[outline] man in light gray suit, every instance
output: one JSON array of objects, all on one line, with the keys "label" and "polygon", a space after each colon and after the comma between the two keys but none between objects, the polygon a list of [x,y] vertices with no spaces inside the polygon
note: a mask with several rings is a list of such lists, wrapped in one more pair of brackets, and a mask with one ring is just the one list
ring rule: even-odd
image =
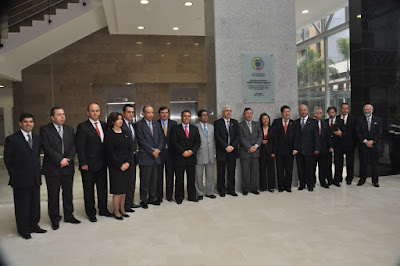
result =
[{"label": "man in light gray suit", "polygon": [[196,155],[197,157],[196,173],[195,180],[195,184],[197,196],[199,200],[203,199],[204,190],[203,183],[203,171],[205,167],[206,192],[205,196],[213,199],[217,197],[213,194],[214,188],[214,175],[213,177],[215,158],[216,154],[214,134],[214,126],[208,123],[208,111],[203,109],[198,111],[198,117],[200,122],[195,125],[198,127],[201,140],[201,145]]},{"label": "man in light gray suit", "polygon": [[247,195],[249,191],[250,192],[257,195],[259,194],[258,190],[259,180],[259,164],[260,150],[259,148],[261,145],[263,137],[261,128],[258,122],[252,121],[253,116],[253,112],[251,108],[245,108],[243,115],[245,121],[239,122],[240,134],[239,142],[240,144],[239,153],[241,165],[242,181],[242,189],[243,195]]}]

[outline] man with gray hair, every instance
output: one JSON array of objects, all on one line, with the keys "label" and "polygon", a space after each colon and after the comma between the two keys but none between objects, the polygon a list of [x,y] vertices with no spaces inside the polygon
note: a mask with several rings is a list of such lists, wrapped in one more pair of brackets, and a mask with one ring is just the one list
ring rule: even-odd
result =
[{"label": "man with gray hair", "polygon": [[382,134],[382,119],[372,114],[374,110],[372,104],[366,104],[363,108],[364,113],[364,117],[360,118],[357,125],[356,129],[357,135],[359,142],[360,164],[360,179],[357,186],[361,186],[365,183],[367,175],[367,170],[368,164],[371,165],[371,172],[372,182],[374,187],[379,187],[378,178],[378,166],[379,154],[378,145],[380,141]]}]

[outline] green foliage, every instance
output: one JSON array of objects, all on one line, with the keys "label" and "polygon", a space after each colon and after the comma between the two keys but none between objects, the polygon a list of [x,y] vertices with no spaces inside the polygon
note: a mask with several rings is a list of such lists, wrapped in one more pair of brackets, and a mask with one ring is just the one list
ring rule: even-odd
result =
[{"label": "green foliage", "polygon": [[350,49],[349,38],[338,38],[336,42],[337,42],[337,46],[338,50],[343,57],[344,60],[349,60],[350,58]]}]

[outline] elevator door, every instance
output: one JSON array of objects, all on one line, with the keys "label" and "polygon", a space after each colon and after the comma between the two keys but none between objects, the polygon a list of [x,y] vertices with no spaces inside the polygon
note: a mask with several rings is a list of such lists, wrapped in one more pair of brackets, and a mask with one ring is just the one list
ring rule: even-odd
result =
[{"label": "elevator door", "polygon": [[191,113],[191,124],[195,124],[198,120],[197,116],[198,106],[198,88],[170,88],[170,118],[178,123],[181,123],[181,112],[184,110],[189,110]]}]

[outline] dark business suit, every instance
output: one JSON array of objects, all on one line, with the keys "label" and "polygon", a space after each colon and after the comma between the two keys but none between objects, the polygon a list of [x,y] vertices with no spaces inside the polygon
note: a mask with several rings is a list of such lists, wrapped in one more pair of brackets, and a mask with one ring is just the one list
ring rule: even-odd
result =
[{"label": "dark business suit", "polygon": [[[73,178],[75,170],[74,165],[74,158],[76,153],[75,144],[75,134],[73,128],[64,124],[62,127],[62,139],[53,122],[40,127],[40,133],[44,158],[42,168],[42,172],[45,176],[46,180],[48,195],[48,213],[52,223],[58,223],[61,219],[59,212],[59,201],[60,187],[62,187],[63,208],[64,214],[64,219],[68,220],[73,218],[73,193],[72,195]],[[60,163],[65,158],[69,159],[69,165],[61,168]]]},{"label": "dark business suit", "polygon": [[[320,149],[319,154],[315,156],[316,158],[315,165],[313,173],[314,173],[314,179],[316,179],[315,174],[316,167],[318,163],[319,175],[319,181],[321,186],[328,186],[333,183],[331,167],[332,161],[331,162],[332,154],[329,150],[332,146],[331,135],[330,129],[327,122],[321,119],[321,127],[319,131]],[[316,120],[317,125],[318,127],[318,120]]]},{"label": "dark business suit", "polygon": [[[237,120],[233,119],[230,119],[229,126],[229,134],[226,125],[225,121],[222,117],[214,122],[214,133],[216,148],[217,170],[217,189],[220,195],[225,195],[226,191],[229,193],[235,192],[235,176],[236,160],[238,156],[238,150],[240,133],[240,129]],[[235,148],[233,151],[229,153],[225,150],[229,145]],[[227,169],[227,186],[225,186],[225,173]]]},{"label": "dark business suit", "polygon": [[[331,124],[329,118],[324,120],[328,123],[328,126],[330,134],[331,144],[333,149],[336,150],[336,148],[340,143],[340,136],[336,136],[334,133],[338,128],[338,121],[340,121],[341,120],[336,117],[334,122]],[[333,183],[332,165],[332,162],[334,162],[332,158],[333,157],[334,157],[332,153],[330,153],[330,155],[328,157],[328,163],[329,171],[328,169],[329,179],[327,180],[332,180]],[[330,185],[329,182],[328,185]],[[336,161],[335,164],[336,166]]]},{"label": "dark business suit", "polygon": [[151,132],[147,121],[143,118],[141,121],[137,122],[135,128],[138,140],[139,148],[139,152],[138,161],[140,169],[140,198],[143,203],[151,202],[157,200],[157,185],[158,167],[161,163],[161,159],[159,155],[157,159],[151,154],[154,152],[153,148],[161,151],[164,145],[164,139],[162,130],[160,124],[156,121],[152,120],[151,124],[153,127],[153,135]]},{"label": "dark business suit", "polygon": [[339,140],[338,144],[335,149],[334,153],[335,165],[335,173],[334,182],[337,183],[341,182],[343,179],[343,168],[344,154],[346,154],[346,167],[347,173],[346,182],[351,183],[353,179],[354,175],[354,149],[357,142],[356,131],[357,119],[353,116],[349,114],[346,123],[342,120],[342,116],[337,116],[337,127],[342,131],[342,135]]},{"label": "dark business suit", "polygon": [[[259,187],[259,166],[260,148],[263,138],[261,128],[258,122],[251,121],[251,133],[247,121],[243,121],[239,123],[240,133],[240,137],[239,141],[240,145],[239,151],[241,166],[242,193],[257,191]],[[248,152],[251,147],[257,145],[258,147],[256,151],[252,153]]]},{"label": "dark business suit", "polygon": [[[164,142],[165,144],[160,154],[161,159],[161,163],[159,166],[158,176],[157,189],[157,198],[163,199],[163,178],[164,167],[165,165],[165,170],[166,192],[166,196],[167,200],[171,200],[173,195],[174,179],[174,173],[175,173],[173,160],[174,154],[173,149],[167,145],[169,143],[170,135],[172,128],[178,123],[168,118],[167,127],[167,136],[164,135]],[[162,124],[161,120],[156,120],[159,122],[162,129]]]},{"label": "dark business suit", "polygon": [[[263,135],[263,140],[268,140],[267,144],[261,144],[260,151],[260,157],[259,161],[260,171],[259,184],[261,192],[269,189],[276,189],[275,178],[275,159],[271,155],[276,153],[276,138],[274,128],[270,125],[267,136]],[[263,133],[263,129],[261,128],[261,129]]]},{"label": "dark business suit", "polygon": [[[178,125],[174,126],[171,132],[170,142],[167,144],[174,149],[175,155],[174,159],[175,161],[175,173],[176,177],[175,190],[175,198],[177,202],[184,200],[184,176],[185,170],[187,175],[187,184],[188,200],[196,200],[195,179],[195,168],[197,161],[196,154],[201,144],[200,135],[197,127],[193,125],[189,125],[189,136],[188,139],[181,123]],[[188,150],[190,150],[194,153],[188,157],[184,157],[183,153]]]},{"label": "dark business suit", "polygon": [[[366,116],[359,118],[357,126],[357,134],[359,143],[360,159],[360,182],[365,183],[367,175],[367,167],[369,163],[371,166],[371,175],[373,184],[377,184],[379,180],[378,175],[379,175],[378,171],[379,151],[378,147],[382,134],[382,119],[372,114],[371,122],[371,126],[369,131],[368,129],[368,125]],[[373,140],[373,147],[371,148],[367,147],[363,140]]]},{"label": "dark business suit", "polygon": [[316,120],[310,117],[305,121],[303,129],[302,130],[301,122],[303,118],[296,119],[295,123],[297,130],[297,134],[296,138],[298,150],[296,157],[300,187],[305,187],[305,184],[310,189],[315,187],[316,180],[315,179],[315,175],[313,171],[315,170],[315,155],[314,151],[320,151],[320,142],[318,126]]},{"label": "dark business suit", "polygon": [[40,187],[41,183],[40,162],[40,152],[41,144],[40,137],[32,132],[33,147],[31,148],[20,130],[6,138],[4,150],[4,161],[10,177],[9,184],[13,189],[14,199],[15,215],[18,233],[22,235],[31,233],[38,225],[40,218]]},{"label": "dark business suit", "polygon": [[293,150],[297,150],[295,141],[296,133],[296,129],[293,120],[289,119],[286,134],[283,125],[283,118],[279,118],[274,120],[272,126],[276,134],[276,161],[278,181],[278,189],[280,190],[291,189],[292,180],[293,164],[294,158],[293,154]]},{"label": "dark business suit", "polygon": [[[84,193],[85,211],[88,217],[92,217],[96,215],[94,190],[94,186],[96,186],[98,201],[99,214],[103,214],[108,212],[107,205],[108,194],[107,175],[107,166],[105,158],[105,147],[92,123],[88,120],[78,125],[76,135],[76,146],[82,178]],[[104,135],[108,129],[107,124],[101,121],[100,122]],[[85,170],[80,167],[88,164],[88,170]]]},{"label": "dark business suit", "polygon": [[[125,205],[125,209],[132,208],[134,205],[134,200],[136,181],[136,169],[137,159],[136,161],[137,155],[137,141],[136,132],[133,137],[132,134],[132,130],[127,126],[125,119],[124,122],[121,127],[121,128],[129,137],[132,141],[133,156],[132,161],[133,159],[132,164],[129,168],[130,169],[129,186],[131,188],[126,194]],[[135,133],[135,124],[132,123],[132,128]]]}]

